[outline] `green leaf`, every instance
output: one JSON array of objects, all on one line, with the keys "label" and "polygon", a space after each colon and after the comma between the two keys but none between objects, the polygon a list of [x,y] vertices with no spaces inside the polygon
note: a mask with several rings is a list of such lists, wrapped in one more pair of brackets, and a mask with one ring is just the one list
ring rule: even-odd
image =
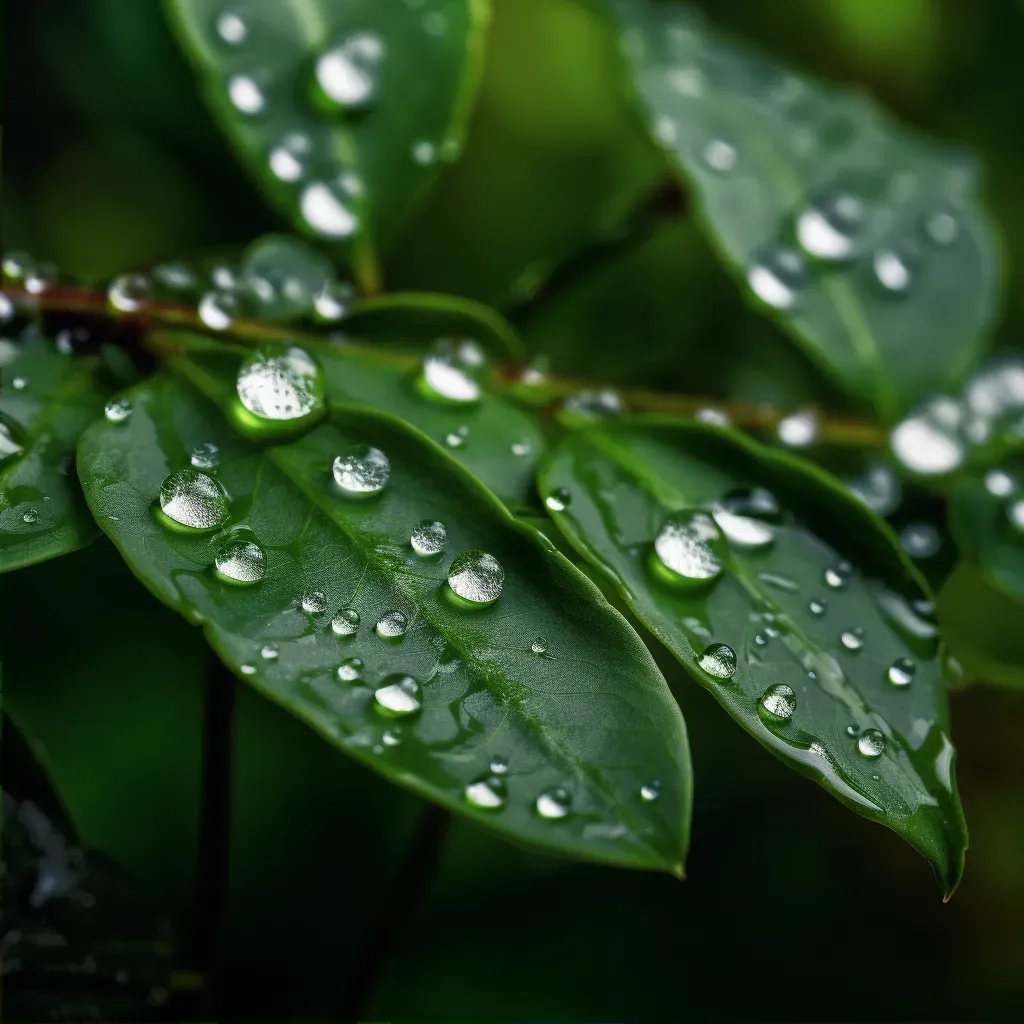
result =
[{"label": "green leaf", "polygon": [[[1019,492],[1010,494],[994,493],[977,477],[965,476],[954,487],[950,500],[950,523],[962,557],[978,566],[990,583],[1009,596],[1019,600],[1024,599],[1024,498]],[[1010,481],[1017,479],[1014,473],[999,469],[991,474]]]},{"label": "green leaf", "polygon": [[[132,389],[133,416],[124,423],[97,422],[80,441],[79,465],[90,506],[133,570],[162,601],[197,623],[228,666],[340,748],[400,784],[519,841],[582,858],[681,872],[690,812],[690,771],[684,722],[646,647],[591,583],[534,531],[517,523],[491,495],[440,447],[394,418],[364,409],[333,406],[329,420],[289,444],[266,448],[239,438],[212,404],[179,379],[163,376]],[[218,479],[229,498],[230,526],[213,535],[173,531],[160,521],[153,506],[167,474],[188,467],[191,451],[210,442],[220,449]],[[504,588],[493,605],[473,608],[457,600],[445,580],[455,557],[467,551],[486,551],[504,566]],[[332,480],[332,459],[363,443],[384,451],[390,464],[390,482],[375,496],[347,497]],[[264,552],[265,577],[251,586],[232,585],[213,572],[216,554],[245,537]],[[411,529],[424,518],[445,524],[446,551],[433,558],[418,557],[410,545]],[[404,675],[417,681],[404,692],[408,708],[420,700],[423,708],[402,718],[387,717],[378,704],[398,705],[393,685]],[[535,809],[537,800],[561,787],[572,810],[560,820],[547,820]],[[645,802],[640,789],[658,779],[661,799]],[[388,640],[377,634],[397,631],[402,616],[408,628]]]},{"label": "green leaf", "polygon": [[[887,528],[836,481],[810,465],[724,430],[695,423],[651,419],[597,427],[566,438],[543,463],[539,483],[556,521],[583,555],[614,582],[633,611],[750,734],[790,766],[814,779],[854,811],[891,827],[929,859],[945,894],[953,892],[962,872],[967,833],[957,795],[938,640],[923,587]],[[694,531],[670,526],[672,515],[699,509]],[[674,561],[690,579],[666,567]]]},{"label": "green leaf", "polygon": [[889,421],[922,397],[957,383],[984,348],[986,333],[996,311],[1000,273],[997,246],[977,200],[977,169],[963,154],[949,152],[893,123],[865,96],[829,88],[739,46],[715,32],[688,6],[645,0],[609,0],[622,28],[623,49],[654,136],[697,196],[701,214],[725,261],[761,305],[851,393],[870,402]]},{"label": "green leaf", "polygon": [[3,386],[0,390],[0,573],[68,553],[89,543],[99,534],[83,500],[74,470],[73,455],[79,435],[92,420],[102,415],[105,395],[99,376],[99,361],[93,357],[77,358],[57,352],[51,342],[31,334],[19,343],[0,341],[0,361],[3,365]]},{"label": "green leaf", "polygon": [[429,0],[421,5],[374,0],[241,0],[226,6],[221,0],[167,0],[168,10],[201,77],[209,106],[272,202],[308,235],[338,243],[351,261],[360,284],[368,291],[378,290],[379,257],[411,217],[437,175],[439,163],[457,157],[481,70],[488,0]]},{"label": "green leaf", "polygon": [[[512,509],[534,506],[534,478],[537,462],[547,443],[535,418],[495,394],[482,389],[479,401],[460,408],[429,400],[416,388],[420,362],[389,351],[351,345],[333,346],[304,337],[303,344],[318,359],[324,371],[330,404],[354,405],[388,412],[414,425],[433,440],[449,448],[453,456]],[[174,334],[170,340],[187,351],[187,358],[174,360],[177,370],[227,411],[237,404],[234,382],[246,350],[223,345],[198,336]]]}]

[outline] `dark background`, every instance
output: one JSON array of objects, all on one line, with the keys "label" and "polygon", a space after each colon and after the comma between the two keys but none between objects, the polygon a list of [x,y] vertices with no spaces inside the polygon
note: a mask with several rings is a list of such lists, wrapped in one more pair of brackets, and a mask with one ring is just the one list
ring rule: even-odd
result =
[{"label": "dark background", "polygon": [[[1016,1020],[1024,1005],[1024,692],[974,687],[952,698],[961,792],[972,835],[965,881],[946,906],[925,862],[892,834],[849,813],[825,793],[772,759],[667,657],[659,657],[687,718],[695,762],[696,800],[688,881],[572,864],[523,852],[457,822],[437,880],[372,1003],[377,1018],[592,1020]],[[88,280],[286,227],[264,206],[205,113],[153,0],[12,0],[4,10],[3,245],[57,261],[64,273]],[[0,622],[5,698],[45,743],[60,788],[86,841],[121,860],[186,933],[198,807],[203,638],[144,592],[105,541],[85,551],[5,577]],[[592,16],[572,0],[496,0],[487,68],[464,159],[449,170],[386,268],[389,288],[443,289],[506,305],[543,262],[578,247],[601,219],[643,194],[664,170],[617,88],[613,45]],[[348,761],[276,707],[241,688],[225,1017],[311,1019],[335,1014],[361,946],[401,880],[395,873],[421,807],[416,800]],[[1011,271],[1024,257],[1023,5],[1009,0],[736,0],[707,6],[719,23],[827,80],[860,84],[909,122],[977,151],[985,164],[985,196],[1003,235],[1010,272],[998,346],[1020,348],[1024,303]],[[556,369],[606,380],[791,404],[832,391],[794,347],[746,307],[693,225],[681,220],[518,320],[533,350],[550,353]],[[1011,613],[995,642],[1019,647],[1022,617]]]}]

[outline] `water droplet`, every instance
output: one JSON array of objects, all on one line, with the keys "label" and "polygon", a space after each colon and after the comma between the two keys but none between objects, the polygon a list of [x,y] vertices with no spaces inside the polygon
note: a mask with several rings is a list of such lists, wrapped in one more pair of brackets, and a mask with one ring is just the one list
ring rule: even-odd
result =
[{"label": "water droplet", "polygon": [[734,490],[713,508],[713,515],[716,523],[733,546],[747,550],[761,550],[772,544],[775,538],[775,531],[771,523],[782,519],[775,496],[763,488]]},{"label": "water droplet", "polygon": [[261,656],[264,660],[271,661],[277,660],[279,656],[279,649],[277,645],[272,643],[269,643],[262,646],[261,651]]},{"label": "water droplet", "polygon": [[299,181],[306,175],[312,146],[309,136],[299,132],[287,134],[278,145],[272,147],[267,156],[267,164],[272,174],[281,181],[292,183]]},{"label": "water droplet", "polygon": [[712,518],[704,512],[678,512],[669,516],[662,526],[654,542],[654,549],[659,563],[672,574],[675,580],[693,583],[705,583],[715,579],[722,573],[723,565],[718,550],[722,544],[722,535]]},{"label": "water droplet", "polygon": [[413,144],[411,151],[411,155],[414,162],[422,166],[427,166],[434,163],[437,157],[437,149],[435,145],[428,140],[419,140]]},{"label": "water droplet", "polygon": [[843,647],[847,650],[853,652],[857,652],[863,647],[864,629],[861,627],[855,627],[854,629],[842,632],[840,639]]},{"label": "water droplet", "polygon": [[344,318],[347,314],[354,297],[354,288],[351,283],[335,280],[329,280],[315,295],[313,301],[315,315],[324,322],[335,322]]},{"label": "water droplet", "polygon": [[914,559],[923,559],[933,557],[940,549],[942,545],[942,540],[940,532],[932,523],[910,523],[900,532],[900,541],[905,551]]},{"label": "water droplet", "polygon": [[894,454],[906,468],[919,475],[939,475],[951,472],[960,466],[965,456],[964,443],[958,435],[964,419],[964,408],[959,402],[944,396],[938,396],[903,420],[891,433],[890,446]]},{"label": "water droplet", "polygon": [[342,661],[336,671],[337,676],[340,681],[347,682],[353,682],[360,679],[363,667],[363,663],[361,659],[354,657]]},{"label": "water droplet", "polygon": [[813,444],[818,440],[820,433],[820,420],[818,414],[813,410],[803,410],[793,413],[780,420],[777,426],[777,434],[780,441],[788,447],[799,448],[805,448]]},{"label": "water droplet", "polygon": [[349,200],[341,194],[339,187],[322,182],[312,182],[303,190],[300,200],[300,210],[307,225],[321,237],[335,239],[343,239],[352,236],[359,229],[359,218],[348,204]]},{"label": "water droplet", "polygon": [[721,680],[730,679],[735,673],[737,669],[737,657],[732,648],[722,643],[713,643],[705,648],[699,658],[699,665],[702,670],[714,677]]},{"label": "water droplet", "polygon": [[1005,497],[1015,492],[1020,487],[1020,482],[1016,477],[1004,470],[996,468],[988,471],[984,478],[984,486],[989,494],[999,497]]},{"label": "water droplet", "polygon": [[809,602],[808,609],[813,616],[820,617],[825,616],[827,609],[827,603],[822,599],[814,599]]},{"label": "water droplet", "polygon": [[438,521],[424,519],[417,523],[411,534],[410,541],[412,547],[416,554],[422,557],[431,557],[444,552],[447,541],[447,532],[444,524]]},{"label": "water droplet", "polygon": [[902,687],[909,685],[913,679],[916,671],[915,663],[909,657],[900,657],[895,660],[889,668],[887,672],[887,678],[890,683],[895,686]]},{"label": "water droplet", "polygon": [[791,718],[795,711],[797,702],[795,693],[792,688],[785,684],[776,684],[767,689],[762,696],[760,703],[762,708],[769,714],[778,719],[787,720]]},{"label": "water droplet", "polygon": [[153,269],[153,277],[157,283],[172,291],[181,292],[194,290],[197,286],[197,279],[195,273],[182,263],[173,262],[159,265]]},{"label": "water droplet", "polygon": [[220,14],[217,18],[215,24],[216,33],[222,42],[232,47],[237,47],[244,43],[248,35],[248,27],[241,15],[228,11]]},{"label": "water droplet", "polygon": [[722,139],[713,139],[707,143],[702,152],[702,159],[708,168],[721,174],[727,174],[733,170],[736,164],[738,155],[736,147]]},{"label": "water droplet", "polygon": [[320,591],[312,591],[302,596],[300,603],[302,611],[309,615],[316,616],[323,614],[326,611],[328,603],[326,595]]},{"label": "water droplet", "polygon": [[507,772],[508,768],[508,759],[500,755],[496,755],[491,759],[490,766],[490,771],[495,774],[503,774]]},{"label": "water droplet", "polygon": [[384,685],[377,689],[374,695],[378,708],[384,713],[398,717],[410,715],[420,710],[422,706],[422,687],[413,677],[406,675],[391,675],[384,680]]},{"label": "water droplet", "polygon": [[952,214],[942,211],[932,213],[925,218],[924,229],[926,237],[935,245],[941,247],[946,247],[955,242],[959,235],[959,224]]},{"label": "water droplet", "polygon": [[873,728],[868,728],[861,733],[857,741],[857,746],[860,753],[867,758],[877,758],[883,753],[885,746],[885,739],[881,732]]},{"label": "water droplet", "polygon": [[506,801],[506,795],[504,781],[489,775],[470,784],[465,789],[465,797],[468,803],[480,809],[489,810],[496,810],[502,808]]},{"label": "water droplet", "polygon": [[22,375],[13,376],[11,383],[13,389],[19,391],[25,390],[28,386],[29,382],[28,378]]},{"label": "water droplet", "polygon": [[448,575],[448,584],[452,592],[461,599],[475,605],[489,605],[498,599],[502,592],[505,575],[503,567],[495,557],[485,552],[477,550],[471,550],[458,555],[452,562]]},{"label": "water droplet", "polygon": [[220,527],[227,521],[229,513],[227,498],[221,485],[213,478],[191,467],[172,472],[164,481],[159,492],[159,506],[163,514],[174,523],[191,530],[204,531]]},{"label": "water droplet", "polygon": [[863,226],[865,218],[864,203],[848,192],[840,192],[823,199],[811,206],[798,217],[796,225],[797,240],[806,253],[819,259],[831,261],[848,259],[853,253],[857,235]]},{"label": "water droplet", "polygon": [[535,805],[536,812],[543,818],[550,820],[556,820],[564,818],[571,812],[571,796],[565,788],[556,786],[546,790],[538,796]]},{"label": "water droplet", "polygon": [[828,587],[834,590],[844,590],[849,584],[853,570],[849,562],[841,561],[826,569],[824,573],[824,581]]},{"label": "water droplet", "polygon": [[10,296],[0,290],[0,324],[5,324],[10,322],[14,317],[16,312],[14,303]]},{"label": "water droplet", "polygon": [[262,346],[244,361],[238,372],[236,387],[238,397],[245,409],[259,419],[278,423],[303,419],[323,412],[325,407],[323,373],[319,366],[305,350],[294,346]]},{"label": "water droplet", "polygon": [[49,263],[38,263],[27,270],[24,278],[23,285],[26,291],[32,295],[40,295],[58,281],[58,274],[56,265]]},{"label": "water droplet", "polygon": [[255,674],[257,670],[255,666],[250,664],[242,664],[240,667],[240,671],[243,675],[250,676]]},{"label": "water droplet", "polygon": [[230,582],[240,584],[251,584],[263,580],[266,569],[266,554],[255,541],[234,539],[226,542],[215,555],[215,569],[220,577]]},{"label": "water droplet", "polygon": [[661,784],[659,780],[652,780],[650,783],[642,785],[640,789],[640,793],[641,799],[645,802],[655,802],[660,796],[661,788]]},{"label": "water droplet", "polygon": [[391,472],[390,463],[386,455],[380,449],[362,444],[352,449],[346,454],[335,457],[332,468],[334,478],[340,488],[351,495],[368,496],[379,494],[387,486]]},{"label": "water droplet", "polygon": [[845,728],[845,732],[848,737],[853,738],[859,735],[860,729],[854,724],[848,724]]},{"label": "water droplet", "polygon": [[665,114],[661,114],[654,118],[652,126],[652,130],[655,137],[661,142],[667,145],[672,145],[677,141],[679,133],[679,125],[675,118]]},{"label": "water droplet", "polygon": [[545,499],[545,505],[549,510],[557,512],[562,512],[571,504],[572,496],[568,488],[562,487],[558,487]]},{"label": "water droplet", "polygon": [[251,117],[260,115],[265,110],[266,100],[262,88],[253,76],[246,74],[236,74],[229,79],[227,87],[228,97],[231,103],[240,114]]},{"label": "water droplet", "polygon": [[403,735],[401,728],[398,726],[384,731],[382,735],[383,744],[387,747],[394,747],[401,743]]},{"label": "water droplet", "polygon": [[375,627],[375,631],[380,638],[391,639],[401,637],[406,633],[408,626],[407,616],[398,610],[388,610],[378,620]]},{"label": "water droplet", "polygon": [[548,648],[547,641],[542,637],[538,637],[531,643],[531,651],[535,654],[542,655],[547,653]]},{"label": "water droplet", "polygon": [[435,401],[457,405],[467,405],[479,401],[481,394],[481,387],[464,369],[457,365],[454,360],[438,352],[432,352],[423,360],[421,377],[419,381],[420,389],[425,396]]},{"label": "water droplet", "polygon": [[760,581],[774,588],[787,593],[796,593],[800,590],[798,583],[790,577],[775,573],[763,572],[757,574]]},{"label": "water droplet", "polygon": [[693,418],[699,422],[721,427],[729,427],[731,424],[731,418],[723,411],[709,407],[696,410]]},{"label": "water droplet", "polygon": [[315,78],[322,96],[330,105],[348,111],[363,110],[373,103],[378,90],[380,69],[384,56],[384,46],[380,37],[370,32],[360,31],[351,33],[318,58],[315,67]]},{"label": "water droplet", "polygon": [[1020,533],[1024,534],[1024,499],[1018,499],[1008,504],[1006,514],[1010,524],[1013,529]]},{"label": "water droplet", "polygon": [[794,250],[785,246],[774,246],[765,250],[754,260],[748,272],[747,281],[752,292],[763,302],[774,309],[787,310],[796,307],[807,278],[806,265],[802,257]]},{"label": "water droplet", "polygon": [[891,249],[879,249],[872,256],[872,266],[875,278],[886,291],[895,294],[905,294],[910,288],[912,281],[912,271],[905,257]]},{"label": "water droplet", "polygon": [[131,416],[133,411],[133,407],[130,400],[125,397],[109,399],[104,408],[104,413],[105,417],[109,422],[116,423],[122,423],[127,421]]},{"label": "water droplet", "polygon": [[115,278],[108,288],[108,301],[113,309],[122,312],[134,312],[140,309],[153,298],[152,282],[146,274],[136,273],[128,273]]},{"label": "water droplet", "polygon": [[513,455],[520,457],[529,455],[532,449],[529,442],[516,442],[511,445],[511,451]]},{"label": "water droplet", "polygon": [[220,458],[220,451],[217,445],[211,442],[206,442],[193,449],[190,460],[193,467],[203,470],[214,470],[219,466]]},{"label": "water droplet", "polygon": [[356,633],[360,624],[360,616],[353,608],[345,608],[338,611],[334,616],[331,623],[331,628],[336,635],[343,636],[349,636]]},{"label": "water droplet", "polygon": [[901,485],[899,477],[892,467],[882,462],[875,462],[870,465],[862,476],[846,481],[851,493],[879,515],[887,516],[897,509],[901,499]]},{"label": "water droplet", "polygon": [[12,435],[10,427],[5,423],[0,420],[0,461],[22,453],[24,449],[22,445],[18,443]]},{"label": "water droplet", "polygon": [[450,432],[445,437],[445,445],[451,448],[461,448],[465,443],[466,438],[468,434],[468,428],[463,427],[457,432]]},{"label": "water droplet", "polygon": [[612,418],[621,415],[624,409],[621,397],[612,389],[602,389],[598,390],[582,390],[568,396],[563,403],[563,411],[573,417],[585,419]]},{"label": "water droplet", "polygon": [[38,518],[38,512],[32,508],[23,513],[22,519],[25,524],[34,524]]},{"label": "water droplet", "polygon": [[238,314],[238,300],[234,293],[225,291],[216,290],[207,292],[201,297],[197,309],[198,315],[203,324],[212,330],[223,331],[229,328]]}]

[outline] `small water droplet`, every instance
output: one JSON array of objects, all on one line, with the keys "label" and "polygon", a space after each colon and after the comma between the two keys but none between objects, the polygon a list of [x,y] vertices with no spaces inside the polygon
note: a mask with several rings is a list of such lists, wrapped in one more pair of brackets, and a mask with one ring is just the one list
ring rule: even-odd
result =
[{"label": "small water droplet", "polygon": [[516,442],[511,445],[511,451],[513,455],[520,457],[529,455],[532,450],[529,442]]},{"label": "small water droplet", "polygon": [[549,510],[557,512],[562,512],[571,504],[572,496],[570,490],[564,487],[558,487],[545,499],[545,505]]},{"label": "small water droplet", "polygon": [[372,104],[376,97],[379,85],[380,70],[385,54],[384,44],[379,36],[371,32],[359,31],[346,36],[319,57],[315,66],[315,79],[323,99],[330,105],[348,112],[363,110]]},{"label": "small water droplet", "polygon": [[231,11],[225,11],[216,18],[215,27],[217,35],[222,42],[231,47],[238,47],[246,41],[248,34],[248,27],[241,15]]},{"label": "small water droplet", "polygon": [[198,315],[203,324],[212,330],[223,331],[229,328],[238,314],[238,299],[234,293],[220,290],[213,290],[205,293],[200,299],[197,309]]},{"label": "small water droplet", "polygon": [[477,550],[470,550],[461,554],[454,559],[449,570],[448,584],[452,592],[460,598],[476,605],[487,605],[496,601],[502,592],[505,575],[503,567],[495,557],[485,552]]},{"label": "small water droplet", "polygon": [[556,820],[564,818],[571,812],[571,796],[565,788],[556,786],[546,790],[537,797],[535,804],[536,811],[540,817],[549,820]]},{"label": "small water droplet", "polygon": [[122,312],[134,312],[140,309],[153,298],[152,282],[147,275],[139,273],[128,273],[115,278],[110,285],[108,291],[108,301],[113,309]]},{"label": "small water droplet", "polygon": [[159,492],[159,506],[164,516],[180,526],[193,530],[204,531],[220,527],[227,521],[229,513],[227,498],[221,485],[213,478],[191,467],[172,472],[164,481]]},{"label": "small water droplet", "polygon": [[573,417],[585,420],[616,417],[622,414],[624,410],[622,399],[614,389],[604,389],[594,390],[584,389],[568,396],[563,403],[563,411]]},{"label": "small water droplet", "polygon": [[125,397],[109,399],[104,408],[104,413],[105,417],[109,422],[116,423],[125,423],[131,416],[133,411],[133,407],[130,400]]},{"label": "small water droplet", "polygon": [[190,459],[192,466],[198,469],[213,471],[219,466],[220,458],[220,451],[217,445],[211,442],[206,442],[193,449]]},{"label": "small water droplet", "polygon": [[351,608],[345,608],[338,611],[332,619],[331,626],[332,630],[336,635],[343,636],[349,636],[356,633],[360,624],[360,617],[357,611]]},{"label": "small water droplet", "polygon": [[261,656],[264,660],[271,661],[277,660],[279,656],[279,649],[277,645],[272,643],[269,643],[262,646],[261,651]]},{"label": "small water droplet", "polygon": [[843,647],[850,652],[856,652],[862,649],[864,641],[864,629],[861,627],[856,627],[851,630],[844,631],[841,635],[840,639]]},{"label": "small water droplet", "polygon": [[959,224],[952,214],[942,211],[938,211],[930,214],[925,218],[924,225],[925,234],[929,241],[939,247],[946,247],[952,244],[959,236]]},{"label": "small water droplet", "polygon": [[781,519],[780,511],[775,497],[764,488],[734,490],[712,509],[715,521],[732,545],[745,550],[761,550],[772,544],[775,539],[775,529],[771,524]]},{"label": "small water droplet", "polygon": [[508,759],[499,755],[497,755],[492,758],[489,766],[492,773],[497,774],[505,774],[509,768]]},{"label": "small water droplet", "polygon": [[535,654],[542,655],[547,653],[548,648],[547,641],[542,637],[538,637],[531,643],[531,651]]},{"label": "small water droplet", "polygon": [[640,789],[640,793],[641,799],[645,802],[655,802],[660,796],[661,788],[661,784],[659,780],[652,780],[650,783],[642,785]]},{"label": "small water droplet", "polygon": [[411,156],[414,162],[422,166],[427,166],[433,164],[437,158],[437,148],[433,143],[428,140],[419,140],[412,145],[411,152]]},{"label": "small water droplet", "polygon": [[827,568],[824,573],[824,581],[827,586],[834,590],[844,590],[849,584],[853,571],[852,567],[849,562],[841,561]]},{"label": "small water droplet", "polygon": [[984,478],[984,486],[989,494],[999,497],[1005,497],[1015,492],[1020,486],[1019,480],[1013,475],[1004,470],[996,468],[988,471]]},{"label": "small water droplet", "polygon": [[721,427],[729,427],[732,421],[728,414],[721,410],[709,407],[697,409],[693,418],[699,422]]},{"label": "small water droplet", "polygon": [[272,174],[279,180],[290,183],[298,182],[306,175],[310,156],[312,151],[312,143],[309,137],[302,133],[294,132],[287,135],[276,145],[271,148],[267,156],[267,164]]},{"label": "small water droplet", "polygon": [[357,657],[353,657],[343,660],[336,671],[339,681],[348,682],[353,682],[360,679],[363,667],[363,661]]},{"label": "small water droplet", "polygon": [[215,568],[219,576],[229,582],[240,584],[250,584],[258,582],[264,578],[266,567],[266,555],[262,548],[253,540],[229,540],[220,548],[215,557]]},{"label": "small water droplet", "polygon": [[760,703],[765,712],[778,719],[787,720],[791,718],[795,711],[797,702],[794,690],[786,684],[776,684],[767,689],[762,696]]},{"label": "small water droplet", "polygon": [[468,428],[459,428],[466,432],[450,432],[445,437],[445,443],[448,447],[457,449],[463,447],[468,433]]},{"label": "small water droplet", "polygon": [[820,435],[820,419],[815,410],[802,410],[793,413],[780,420],[777,426],[777,435],[781,443],[791,448],[805,448],[815,443]]},{"label": "small water droplet", "polygon": [[885,739],[881,732],[873,728],[868,728],[863,731],[858,738],[857,745],[859,752],[864,756],[868,758],[877,758],[883,753],[885,746]]},{"label": "small water droplet", "polygon": [[447,541],[447,532],[443,523],[433,520],[424,519],[417,523],[411,532],[410,543],[416,554],[422,557],[431,557],[442,553],[445,549]]},{"label": "small water droplet", "polygon": [[900,541],[905,551],[914,559],[924,559],[932,557],[939,552],[942,545],[941,535],[936,526],[930,523],[921,522],[908,524],[900,533]]},{"label": "small water droplet", "polygon": [[858,727],[854,724],[848,724],[845,728],[845,732],[848,737],[853,738],[857,737],[860,731]]},{"label": "small water droplet", "polygon": [[895,686],[902,687],[909,685],[913,679],[916,671],[915,663],[909,657],[900,657],[895,660],[887,671],[887,678],[890,683]]},{"label": "small water droplet", "polygon": [[916,410],[893,429],[890,438],[890,446],[894,454],[906,468],[919,475],[940,475],[952,472],[960,466],[965,456],[965,447],[958,433],[963,423],[965,411],[961,403],[945,396],[938,396]]},{"label": "small water droplet", "polygon": [[735,168],[738,155],[736,147],[723,139],[713,139],[707,143],[702,152],[702,160],[709,169],[721,174],[728,174]]},{"label": "small water droplet", "polygon": [[254,675],[257,671],[255,666],[251,664],[243,664],[239,667],[242,674],[247,676]]},{"label": "small water droplet", "polygon": [[312,182],[304,188],[300,198],[300,210],[307,225],[321,237],[333,239],[344,239],[352,236],[359,229],[359,218],[350,206],[351,188],[345,189],[323,182]]},{"label": "small water droplet", "polygon": [[262,346],[245,360],[239,370],[236,383],[237,395],[245,409],[258,419],[278,423],[303,419],[322,412],[325,408],[323,374],[319,366],[305,350],[294,346]]},{"label": "small water droplet", "polygon": [[335,322],[344,318],[347,314],[355,294],[352,283],[335,280],[329,280],[315,295],[313,301],[315,314],[319,320],[326,322]]},{"label": "small water droplet", "polygon": [[820,617],[825,616],[827,609],[827,603],[822,599],[814,599],[809,602],[808,609],[813,616]]},{"label": "small water droplet", "polygon": [[799,253],[788,247],[779,245],[768,248],[756,257],[747,273],[747,282],[752,292],[763,302],[774,309],[785,310],[794,308],[798,303],[807,279],[806,265]]},{"label": "small water droplet", "polygon": [[22,375],[17,375],[12,378],[11,384],[13,389],[19,391],[25,390],[29,384],[29,379]]},{"label": "small water droplet", "polygon": [[407,716],[419,711],[422,706],[422,687],[412,676],[398,674],[387,677],[383,685],[376,690],[374,696],[378,709],[387,714],[398,717]]},{"label": "small water droplet", "polygon": [[387,747],[393,747],[398,745],[402,742],[403,734],[400,726],[395,727],[385,730],[382,735],[383,744]]},{"label": "small water droplet", "polygon": [[875,278],[887,292],[900,295],[908,292],[912,283],[912,272],[907,260],[904,256],[892,249],[879,249],[872,256],[872,266]]},{"label": "small water droplet", "polygon": [[737,669],[737,658],[733,649],[724,643],[712,643],[704,649],[699,658],[699,665],[702,670],[717,679],[725,680],[732,678]]},{"label": "small water droplet", "polygon": [[1008,504],[1006,510],[1007,518],[1012,528],[1019,533],[1024,534],[1024,499],[1017,499]]},{"label": "small water droplet", "polygon": [[477,780],[467,786],[464,791],[467,802],[480,809],[489,810],[497,810],[503,807],[506,801],[505,783],[499,778],[489,776]]},{"label": "small water droplet", "polygon": [[797,240],[806,253],[816,258],[829,261],[845,260],[853,254],[857,237],[865,221],[865,209],[862,201],[848,192],[840,192],[820,199],[797,217],[796,230]]},{"label": "small water droplet", "polygon": [[419,383],[421,392],[427,397],[438,402],[456,405],[468,405],[479,401],[481,394],[481,387],[470,375],[451,358],[439,352],[432,352],[424,358]]},{"label": "small water droplet", "polygon": [[227,86],[228,98],[237,111],[244,116],[253,117],[260,115],[266,107],[266,100],[263,90],[254,76],[247,74],[236,74],[229,79]]},{"label": "small water droplet", "polygon": [[16,310],[14,303],[10,296],[0,290],[0,324],[7,324],[14,318]]},{"label": "small water droplet", "polygon": [[678,512],[669,516],[662,526],[654,542],[654,549],[659,563],[672,574],[673,580],[697,584],[704,584],[717,578],[722,572],[723,564],[718,550],[723,542],[722,535],[712,518],[704,512]]},{"label": "small water droplet", "polygon": [[379,638],[392,639],[400,637],[406,633],[408,626],[407,616],[398,610],[390,610],[383,613],[376,623],[375,630]]},{"label": "small water droplet", "polygon": [[22,516],[23,522],[27,524],[34,524],[38,518],[38,512],[33,509],[28,509]]},{"label": "small water droplet", "polygon": [[362,444],[350,450],[347,454],[336,457],[332,467],[333,475],[339,487],[350,495],[367,496],[379,494],[388,484],[391,472],[390,463],[386,455],[380,449]]}]

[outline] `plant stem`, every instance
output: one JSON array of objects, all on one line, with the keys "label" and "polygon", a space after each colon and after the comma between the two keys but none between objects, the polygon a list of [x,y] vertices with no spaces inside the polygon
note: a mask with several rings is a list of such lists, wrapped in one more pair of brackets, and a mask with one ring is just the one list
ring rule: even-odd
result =
[{"label": "plant stem", "polygon": [[197,853],[193,931],[191,938],[191,961],[205,979],[200,1008],[205,1017],[216,1013],[219,996],[221,929],[228,893],[230,870],[235,699],[237,686],[236,679],[210,649],[206,657],[203,718],[201,798]]},{"label": "plant stem", "polygon": [[339,1020],[363,1020],[370,1007],[370,1002],[417,914],[421,909],[437,872],[451,824],[451,814],[437,806],[429,803],[424,806],[415,830],[395,875],[396,881],[390,888],[390,899],[362,951],[353,979],[344,1000]]}]

